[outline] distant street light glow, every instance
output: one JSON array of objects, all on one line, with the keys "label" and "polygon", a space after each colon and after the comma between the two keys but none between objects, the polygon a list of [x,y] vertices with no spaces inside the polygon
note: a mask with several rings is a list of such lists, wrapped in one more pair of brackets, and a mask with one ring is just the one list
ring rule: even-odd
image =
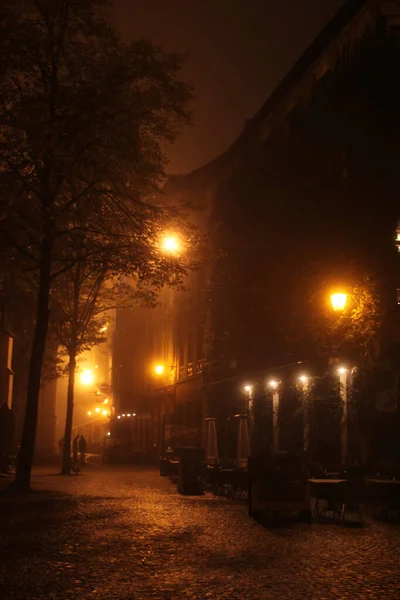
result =
[{"label": "distant street light glow", "polygon": [[155,373],[158,375],[162,375],[164,372],[164,365],[156,365],[155,368]]},{"label": "distant street light glow", "polygon": [[272,389],[276,389],[280,383],[275,380],[270,380],[268,384]]},{"label": "distant street light glow", "polygon": [[253,388],[253,386],[251,385],[245,385],[244,387],[244,391],[245,391],[250,394],[252,392]]},{"label": "distant street light glow", "polygon": [[97,407],[95,410],[96,413],[100,413],[100,408]]},{"label": "distant street light glow", "polygon": [[94,381],[94,375],[92,370],[88,369],[87,369],[83,371],[80,376],[81,383],[84,385],[89,385],[93,383]]},{"label": "distant street light glow", "polygon": [[299,377],[299,381],[302,383],[306,383],[308,381],[308,377],[306,375],[302,375]]},{"label": "distant street light glow", "polygon": [[347,371],[348,370],[344,367],[339,367],[337,370],[340,375],[342,375],[346,373]]},{"label": "distant street light glow", "polygon": [[102,410],[102,414],[105,416],[108,415],[108,411],[104,410],[103,412]]}]

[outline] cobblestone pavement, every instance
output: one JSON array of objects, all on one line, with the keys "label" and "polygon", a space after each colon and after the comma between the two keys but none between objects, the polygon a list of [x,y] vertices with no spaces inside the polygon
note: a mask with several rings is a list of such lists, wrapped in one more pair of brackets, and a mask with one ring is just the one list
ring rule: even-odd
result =
[{"label": "cobblestone pavement", "polygon": [[207,495],[203,497],[181,497],[168,479],[160,478],[155,468],[127,468],[111,469],[91,467],[82,476],[66,478],[39,472],[32,479],[36,493],[16,498],[6,494],[0,494],[0,596],[3,600],[42,599],[83,600],[97,598],[106,600],[145,599],[169,600],[176,599],[306,600],[361,599],[399,600],[400,526],[370,522],[365,528],[348,528],[332,524],[287,524],[269,529],[248,518],[245,504]]}]

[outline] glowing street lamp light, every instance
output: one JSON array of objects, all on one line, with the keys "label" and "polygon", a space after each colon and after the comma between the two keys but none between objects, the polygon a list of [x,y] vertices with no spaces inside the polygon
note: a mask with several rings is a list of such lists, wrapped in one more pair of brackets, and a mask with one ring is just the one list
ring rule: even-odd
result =
[{"label": "glowing street lamp light", "polygon": [[300,377],[299,375],[299,380],[301,383],[306,384],[308,381],[308,377],[305,375],[301,375]]},{"label": "glowing street lamp light", "polygon": [[95,410],[96,413],[100,413],[100,408],[97,407]]},{"label": "glowing street lamp light", "polygon": [[181,242],[179,238],[176,234],[166,234],[162,239],[161,244],[161,248],[164,253],[168,254],[175,255],[181,251],[182,247]]},{"label": "glowing street lamp light", "polygon": [[347,304],[348,294],[344,293],[333,293],[330,298],[333,310],[336,312],[341,312],[345,309]]},{"label": "glowing street lamp light", "polygon": [[164,365],[156,365],[155,367],[155,371],[156,375],[162,375],[164,373],[164,369],[165,369]]},{"label": "glowing street lamp light", "polygon": [[244,387],[244,391],[250,394],[251,394],[253,390],[253,386],[251,385],[245,385]]},{"label": "glowing street lamp light", "polygon": [[279,384],[279,382],[275,380],[272,380],[268,382],[269,387],[273,389],[277,389],[277,388]]},{"label": "glowing street lamp light", "polygon": [[92,370],[88,369],[87,369],[83,371],[80,376],[81,383],[84,385],[91,385],[94,381],[94,375]]}]

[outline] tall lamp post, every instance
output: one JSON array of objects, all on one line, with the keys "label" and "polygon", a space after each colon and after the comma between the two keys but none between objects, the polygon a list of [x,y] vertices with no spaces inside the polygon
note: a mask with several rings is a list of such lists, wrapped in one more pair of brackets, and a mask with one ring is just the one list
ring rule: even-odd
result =
[{"label": "tall lamp post", "polygon": [[348,453],[348,404],[347,381],[347,369],[344,367],[339,367],[338,370],[340,385],[340,394],[342,402],[341,427],[341,450],[342,464],[346,465]]},{"label": "tall lamp post", "polygon": [[[336,369],[339,376],[340,390],[340,395],[342,402],[341,427],[341,456],[342,464],[345,465],[347,461],[348,453],[348,402],[347,379],[348,370],[343,366]],[[342,313],[346,307],[348,298],[348,294],[344,292],[337,292],[331,295],[331,303],[334,311]]]},{"label": "tall lamp post", "polygon": [[247,384],[243,388],[247,395],[247,411],[249,423],[249,430],[251,443],[253,443],[254,427],[254,406],[253,389],[253,385]]},{"label": "tall lamp post", "polygon": [[278,389],[279,385],[279,381],[272,380],[267,384],[272,391],[272,410],[273,432],[273,450],[275,453],[279,452],[280,437],[279,418],[279,393]]},{"label": "tall lamp post", "polygon": [[303,412],[303,450],[306,456],[308,454],[310,446],[310,410],[309,401],[310,403],[309,394],[309,384],[310,380],[308,376],[302,374],[299,378],[300,385],[303,393],[303,407],[302,405]]}]

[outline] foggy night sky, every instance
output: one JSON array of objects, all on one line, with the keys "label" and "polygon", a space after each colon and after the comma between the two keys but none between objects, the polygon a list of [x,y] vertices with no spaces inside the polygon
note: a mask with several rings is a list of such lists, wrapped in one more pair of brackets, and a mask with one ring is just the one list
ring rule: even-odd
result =
[{"label": "foggy night sky", "polygon": [[114,0],[113,18],[115,26],[125,39],[149,38],[167,51],[189,52],[189,56],[182,73],[182,78],[193,85],[196,98],[194,105],[194,126],[185,129],[170,151],[170,162],[167,172],[183,173],[200,167],[226,150],[241,132],[247,119],[252,118],[297,59],[341,6],[344,0]]}]

